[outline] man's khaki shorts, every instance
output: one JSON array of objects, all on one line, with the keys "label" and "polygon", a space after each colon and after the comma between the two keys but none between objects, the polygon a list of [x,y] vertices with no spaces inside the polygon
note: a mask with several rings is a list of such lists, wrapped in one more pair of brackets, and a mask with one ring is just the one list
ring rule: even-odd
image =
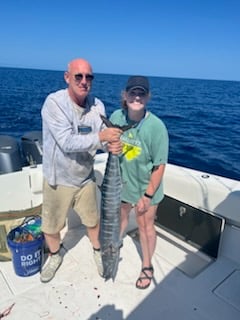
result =
[{"label": "man's khaki shorts", "polygon": [[96,183],[92,181],[88,183],[81,187],[55,186],[50,186],[44,178],[43,189],[43,195],[42,218],[42,231],[49,234],[54,234],[59,232],[65,225],[68,212],[69,208],[73,208],[80,217],[83,224],[87,227],[94,227],[98,224],[99,220],[97,197],[97,187]]}]

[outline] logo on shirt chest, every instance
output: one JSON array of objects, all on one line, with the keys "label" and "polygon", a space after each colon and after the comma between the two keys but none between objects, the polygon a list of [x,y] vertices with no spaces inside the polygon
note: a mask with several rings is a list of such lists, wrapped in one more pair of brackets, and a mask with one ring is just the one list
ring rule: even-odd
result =
[{"label": "logo on shirt chest", "polygon": [[123,135],[121,140],[123,141],[123,153],[125,157],[128,161],[130,161],[136,158],[140,155],[142,150],[141,146],[141,142],[137,139],[134,136],[130,131],[127,136]]},{"label": "logo on shirt chest", "polygon": [[92,132],[92,128],[89,126],[79,125],[78,128],[78,134],[82,134],[83,135],[88,134]]}]

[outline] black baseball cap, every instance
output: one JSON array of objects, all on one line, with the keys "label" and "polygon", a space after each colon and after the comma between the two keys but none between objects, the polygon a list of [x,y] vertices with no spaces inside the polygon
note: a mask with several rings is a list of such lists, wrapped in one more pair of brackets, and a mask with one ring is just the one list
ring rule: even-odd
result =
[{"label": "black baseball cap", "polygon": [[130,78],[129,76],[128,82],[127,80],[126,91],[127,91],[135,89],[141,89],[145,91],[147,94],[149,91],[149,82],[147,78],[143,76],[131,76]]}]

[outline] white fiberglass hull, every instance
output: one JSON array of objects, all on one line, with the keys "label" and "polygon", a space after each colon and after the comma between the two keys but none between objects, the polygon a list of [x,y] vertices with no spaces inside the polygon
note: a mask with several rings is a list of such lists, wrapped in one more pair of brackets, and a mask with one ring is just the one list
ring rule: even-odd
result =
[{"label": "white fiberglass hull", "polygon": [[[219,246],[216,258],[209,257],[187,242],[157,224],[158,239],[153,261],[155,271],[154,280],[147,290],[136,290],[135,283],[141,268],[141,260],[139,254],[139,244],[135,235],[136,223],[132,213],[128,230],[128,234],[124,239],[123,248],[121,249],[119,267],[115,281],[106,281],[99,277],[92,256],[92,249],[86,235],[85,230],[75,213],[71,211],[65,228],[62,232],[64,260],[54,279],[50,283],[41,284],[38,273],[30,277],[20,277],[15,274],[12,261],[0,262],[0,313],[14,303],[12,310],[6,319],[54,319],[58,320],[65,319],[126,319],[133,320],[142,318],[171,320],[180,319],[238,320],[240,316],[240,252],[239,248],[240,238],[240,182],[199,172],[168,164],[165,174],[165,194],[181,202],[179,213],[186,204],[212,216],[218,215],[223,221]],[[22,171],[0,175],[0,187],[1,197],[0,212],[25,209],[41,204],[42,198],[41,188],[42,184],[41,164],[34,168],[26,167]],[[98,184],[101,184],[106,162],[106,154],[101,154],[96,157],[95,168]],[[202,262],[206,262],[203,268],[199,268]],[[192,273],[197,267],[200,272]]]}]

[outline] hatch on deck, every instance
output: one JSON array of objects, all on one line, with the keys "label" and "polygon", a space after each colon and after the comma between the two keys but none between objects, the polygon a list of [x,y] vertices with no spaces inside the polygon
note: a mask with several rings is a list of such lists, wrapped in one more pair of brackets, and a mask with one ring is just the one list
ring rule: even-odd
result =
[{"label": "hatch on deck", "polygon": [[[223,218],[213,215],[192,207],[168,196],[165,196],[164,200],[159,204],[155,223],[158,237],[157,242],[157,250],[155,250],[155,254],[160,256],[171,265],[182,271],[186,275],[193,278],[201,272],[211,263],[217,258],[221,236],[225,222]],[[128,233],[140,246],[139,239],[138,228]]]},{"label": "hatch on deck", "polygon": [[168,196],[165,196],[163,200],[159,205],[157,211],[156,224],[182,240],[193,246],[202,252],[215,259],[217,258],[221,236],[224,226],[225,221],[223,218],[193,207],[189,205]]}]

